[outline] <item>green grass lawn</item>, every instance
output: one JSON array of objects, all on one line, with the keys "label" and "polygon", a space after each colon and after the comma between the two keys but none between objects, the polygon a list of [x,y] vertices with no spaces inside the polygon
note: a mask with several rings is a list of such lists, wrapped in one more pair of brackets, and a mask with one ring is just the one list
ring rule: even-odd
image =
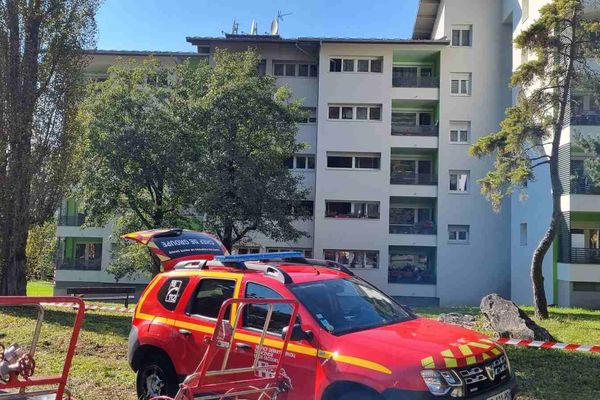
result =
[{"label": "green grass lawn", "polygon": [[28,283],[27,288],[27,296],[53,296],[53,286],[51,282],[39,281],[33,281]]},{"label": "green grass lawn", "polygon": [[[77,399],[84,400],[106,399],[117,400],[135,400],[134,382],[135,378],[126,361],[127,340],[131,319],[128,315],[100,312],[87,312],[70,378],[70,386]],[[516,373],[520,390],[519,400],[589,400],[600,399],[600,386],[597,381],[600,370],[600,354],[507,347],[513,369]],[[542,323],[558,340],[586,344],[600,344],[600,311],[590,311],[578,309],[563,309],[551,308],[551,319]],[[74,314],[72,311],[55,309],[48,312],[36,358],[38,368],[36,374],[42,375],[59,371],[61,359],[68,342],[68,335]],[[23,343],[29,339],[34,320],[34,313],[22,310],[0,310],[0,342],[6,344],[16,341]],[[453,311],[476,314],[478,310],[474,308],[448,309],[437,309],[428,308],[415,310],[422,315],[435,318],[439,313]],[[48,285],[34,283],[29,290],[44,294],[48,289]],[[526,308],[529,313],[533,310]]]}]

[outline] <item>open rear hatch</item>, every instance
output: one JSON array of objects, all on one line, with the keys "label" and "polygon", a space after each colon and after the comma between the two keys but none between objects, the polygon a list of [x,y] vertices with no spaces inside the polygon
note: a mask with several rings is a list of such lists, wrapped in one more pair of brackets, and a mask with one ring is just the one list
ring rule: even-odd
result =
[{"label": "open rear hatch", "polygon": [[167,271],[172,270],[177,263],[181,261],[202,259],[211,260],[216,256],[229,254],[224,246],[217,238],[210,234],[205,232],[200,232],[175,228],[176,229],[156,229],[134,232],[122,236],[120,237],[126,241],[139,243],[147,246],[152,256],[153,260],[161,265],[163,271]]}]

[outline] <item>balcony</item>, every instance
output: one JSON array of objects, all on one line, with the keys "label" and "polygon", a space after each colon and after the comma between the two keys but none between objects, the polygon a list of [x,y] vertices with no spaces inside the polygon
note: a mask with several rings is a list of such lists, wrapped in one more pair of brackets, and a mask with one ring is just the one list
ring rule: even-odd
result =
[{"label": "balcony", "polygon": [[58,220],[57,222],[59,226],[82,226],[85,220],[85,214],[81,213],[76,214],[78,215],[59,215]]},{"label": "balcony", "polygon": [[571,179],[571,194],[592,194],[596,195],[600,194],[600,188],[593,183],[589,177],[583,176],[584,177],[579,177]]},{"label": "balcony", "polygon": [[400,72],[394,71],[392,75],[392,86],[396,88],[439,88],[440,82],[438,77],[434,77],[408,76]]},{"label": "balcony", "polygon": [[439,127],[431,125],[420,125],[408,126],[396,123],[392,123],[391,130],[391,134],[395,136],[420,136],[437,137],[439,134]]},{"label": "balcony", "polygon": [[574,115],[571,117],[570,124],[572,126],[600,126],[600,114],[594,113],[589,113],[591,114],[586,114]]},{"label": "balcony", "polygon": [[435,264],[436,252],[436,248],[426,248],[410,246],[392,246],[390,250],[388,274],[388,283],[413,284],[430,285],[436,283],[436,269]]},{"label": "balcony", "polygon": [[94,271],[101,271],[101,259],[95,259],[89,260],[82,259],[84,260],[64,260],[57,262],[56,266],[57,270],[71,270]]},{"label": "balcony", "polygon": [[572,248],[570,254],[570,263],[575,264],[600,264],[600,249],[594,248]]},{"label": "balcony", "polygon": [[390,183],[393,185],[437,185],[437,178],[435,175],[428,173],[422,173],[404,172],[406,173],[398,172],[392,172],[390,179]]},{"label": "balcony", "polygon": [[426,221],[425,223],[414,225],[410,225],[394,224],[390,223],[389,228],[389,233],[392,234],[418,235],[436,235],[436,228],[435,224],[431,221]]}]

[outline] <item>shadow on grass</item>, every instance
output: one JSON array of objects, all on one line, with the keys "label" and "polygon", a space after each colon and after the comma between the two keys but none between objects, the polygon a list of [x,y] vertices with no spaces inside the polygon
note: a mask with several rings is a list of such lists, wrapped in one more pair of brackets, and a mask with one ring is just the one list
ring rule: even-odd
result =
[{"label": "shadow on grass", "polygon": [[587,399],[600,399],[600,385],[598,385],[598,372],[600,368],[600,356],[594,354],[569,351],[523,348],[507,348],[511,365],[517,376],[520,393],[519,399],[569,400]]},{"label": "shadow on grass", "polygon": [[[104,334],[110,333],[117,336],[128,337],[131,325],[131,315],[109,315],[86,312],[82,329],[89,332],[94,332]],[[75,311],[45,309],[45,314],[44,323],[53,324],[69,327],[73,326],[75,315]],[[30,319],[34,321],[37,317],[37,310],[31,307],[0,307],[0,314],[3,314]],[[5,328],[0,325],[0,329]]]}]

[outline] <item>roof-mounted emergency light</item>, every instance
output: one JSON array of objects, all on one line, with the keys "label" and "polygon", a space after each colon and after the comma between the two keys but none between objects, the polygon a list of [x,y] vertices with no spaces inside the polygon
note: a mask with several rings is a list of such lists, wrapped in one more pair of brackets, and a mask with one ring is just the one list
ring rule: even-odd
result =
[{"label": "roof-mounted emergency light", "polygon": [[291,258],[302,258],[305,256],[300,252],[295,252],[291,251],[289,252],[260,253],[255,254],[233,255],[229,255],[217,256],[213,259],[225,263],[239,262],[254,261],[273,260]]}]

